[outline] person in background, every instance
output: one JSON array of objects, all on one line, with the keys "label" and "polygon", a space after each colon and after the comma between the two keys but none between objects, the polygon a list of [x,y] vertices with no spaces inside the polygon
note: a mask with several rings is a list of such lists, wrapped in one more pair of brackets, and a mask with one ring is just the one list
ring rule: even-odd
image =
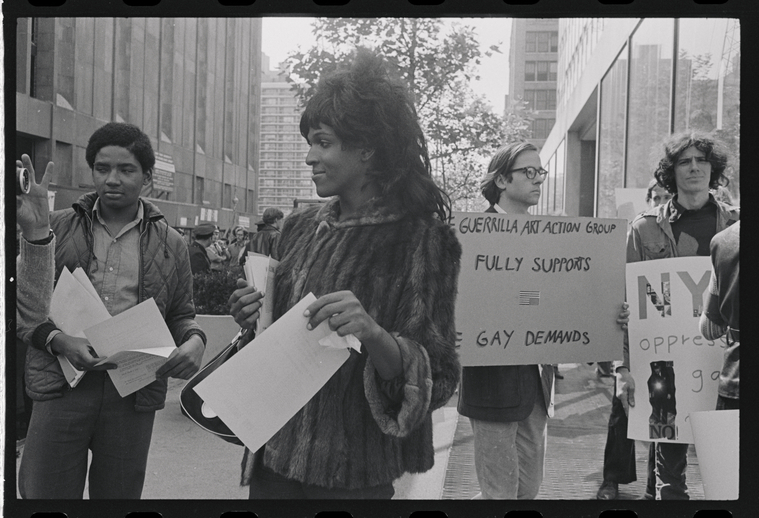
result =
[{"label": "person in background", "polygon": [[[654,208],[669,201],[673,196],[662,186],[658,182],[656,178],[652,178],[647,187],[646,197],[645,200],[650,209]],[[596,374],[600,377],[614,377],[612,362],[597,362]]]},{"label": "person in background", "polygon": [[[740,219],[740,210],[715,200],[710,190],[728,181],[724,174],[728,161],[728,155],[723,144],[708,134],[693,132],[672,135],[664,143],[664,154],[654,174],[657,183],[673,195],[669,201],[638,215],[634,220],[627,238],[627,263],[676,257],[709,255],[710,242],[714,235]],[[628,339],[626,335],[623,347],[624,361],[615,365],[615,392],[613,397],[604,457],[603,482],[597,493],[597,499],[610,500],[618,498],[618,485],[636,481],[635,441],[627,438],[628,409],[635,404],[635,384],[630,372]],[[685,477],[688,444],[652,442],[649,447],[648,482],[644,499],[689,499]]]},{"label": "person in background", "polygon": [[[193,290],[188,251],[181,237],[170,227],[157,207],[140,196],[142,188],[151,181],[155,158],[149,137],[134,125],[111,122],[97,129],[90,137],[84,156],[91,170],[95,192],[85,194],[70,208],[53,212],[50,217],[50,227],[56,237],[55,252],[56,276],[66,267],[70,271],[82,267],[109,313],[115,316],[150,298],[154,300],[176,344],[176,348],[156,373],[156,381],[122,399],[105,371],[88,340],[63,333],[51,320],[32,328],[21,326],[28,347],[26,369],[27,391],[35,401],[18,476],[19,492],[24,499],[81,499],[88,476],[90,499],[139,499],[142,493],[155,413],[165,405],[168,377],[188,379],[199,369],[205,346],[205,335],[194,319]],[[70,389],[57,359],[59,355],[65,356],[75,369],[87,371],[75,387]]]},{"label": "person in background", "polygon": [[215,271],[222,271],[227,263],[228,264],[230,257],[226,246],[226,242],[220,237],[220,230],[216,225],[212,234],[211,244],[207,246],[206,250],[210,264],[210,270]]},{"label": "person in background", "polygon": [[648,184],[646,197],[645,201],[651,209],[668,202],[672,198],[672,194],[667,191],[663,186],[659,184],[656,178],[653,178]]},{"label": "person in background", "polygon": [[193,241],[189,248],[191,268],[193,275],[197,273],[208,272],[211,268],[211,264],[207,250],[207,248],[211,245],[215,228],[213,224],[204,223],[197,226],[193,231]]},{"label": "person in background", "polygon": [[243,254],[249,242],[247,233],[242,226],[235,226],[232,232],[233,237],[228,247],[230,258],[230,265],[239,265]]},{"label": "person in background", "polygon": [[273,257],[277,259],[277,245],[281,235],[280,227],[284,216],[281,210],[271,207],[264,210],[262,221],[257,231],[250,240],[241,264],[244,264],[245,255],[250,252]]},{"label": "person in background", "polygon": [[740,305],[739,288],[739,274],[740,220],[726,229],[715,235],[710,244],[710,254],[713,267],[710,283],[706,295],[703,312],[700,317],[700,330],[704,337],[710,340],[716,340],[726,334],[727,346],[724,353],[723,366],[719,376],[717,410],[730,409],[739,409],[739,362],[740,326],[739,309]]},{"label": "person in background", "polygon": [[[474,435],[475,467],[481,491],[477,498],[490,499],[535,499],[543,481],[547,435],[547,419],[553,415],[554,365],[540,365],[463,367],[457,412],[470,418]],[[549,172],[542,168],[537,148],[528,142],[517,142],[501,147],[491,159],[487,173],[481,183],[481,192],[491,206],[484,212],[507,214],[528,214],[529,208],[537,204],[541,195],[541,186]],[[629,314],[624,303],[617,322],[625,327]]]},{"label": "person in background", "polygon": [[[450,202],[432,178],[428,152],[410,92],[401,80],[391,75],[383,58],[361,49],[351,64],[323,74],[301,117],[300,130],[310,147],[305,161],[310,167],[318,196],[331,200],[293,213],[284,222],[276,253],[279,259],[273,305],[275,321],[311,291],[319,298],[306,309],[309,330],[325,321],[341,336],[352,334],[361,342],[361,354],[351,350],[350,356],[325,386],[256,453],[245,450],[241,483],[250,486],[250,498],[390,499],[394,493],[393,482],[407,472],[423,473],[433,466],[432,411],[444,405],[456,390],[460,368],[455,347],[454,307],[461,248],[449,224]],[[242,278],[230,299],[231,313],[238,324],[249,330],[257,321],[262,296]]]}]

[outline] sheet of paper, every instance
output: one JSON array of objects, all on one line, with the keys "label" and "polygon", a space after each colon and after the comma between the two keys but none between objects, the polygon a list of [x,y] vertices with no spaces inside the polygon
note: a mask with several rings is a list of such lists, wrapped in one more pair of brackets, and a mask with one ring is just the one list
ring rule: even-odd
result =
[{"label": "sheet of paper", "polygon": [[279,262],[273,258],[259,254],[249,252],[245,264],[245,275],[249,285],[255,286],[257,290],[270,296],[264,298],[258,323],[258,333],[259,335],[271,325],[273,321],[273,308],[275,283],[274,279]]},{"label": "sheet of paper", "polygon": [[119,368],[108,371],[112,381],[120,396],[125,397],[156,380],[155,372],[167,361],[168,356],[177,348],[173,345],[168,347],[161,347],[128,351],[120,351],[102,360],[97,364],[112,363],[116,364]]},{"label": "sheet of paper", "polygon": [[361,341],[352,334],[347,335],[344,337],[339,336],[337,332],[333,332],[319,341],[319,344],[325,347],[334,348],[352,348],[360,353]]},{"label": "sheet of paper", "polygon": [[310,332],[306,328],[307,318],[302,315],[306,308],[317,298],[311,293],[269,327],[266,333],[260,335],[194,388],[204,401],[243,442],[250,450],[255,451],[263,445],[319,391],[349,357],[350,353],[346,348],[337,349],[320,346],[318,341],[331,333],[326,321]]},{"label": "sheet of paper", "polygon": [[[98,355],[104,359],[99,363],[116,363],[119,367],[108,372],[119,393],[123,397],[147,385],[155,380],[155,373],[175,347],[173,338],[154,300],[150,298],[110,319],[85,330],[85,335]],[[126,358],[119,364],[117,353],[124,351],[141,352],[121,356]]]},{"label": "sheet of paper", "polygon": [[101,301],[100,297],[86,274],[82,268],[78,266],[72,274],[75,279],[86,289],[95,300]]},{"label": "sheet of paper", "polygon": [[[59,277],[51,300],[50,317],[59,329],[69,335],[84,338],[84,329],[104,321],[111,317],[88,278],[82,269],[78,268],[72,273],[64,267]],[[76,386],[84,375],[85,371],[76,370],[64,356],[58,356],[58,360],[65,377],[72,388]]]},{"label": "sheet of paper", "polygon": [[244,267],[246,277],[249,286],[255,286],[257,290],[265,294],[267,287],[267,279],[269,267],[270,257],[249,252]]}]

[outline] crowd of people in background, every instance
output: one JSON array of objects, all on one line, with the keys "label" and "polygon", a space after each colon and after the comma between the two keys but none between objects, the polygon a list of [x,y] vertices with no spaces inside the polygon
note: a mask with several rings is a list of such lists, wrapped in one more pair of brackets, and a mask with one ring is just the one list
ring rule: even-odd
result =
[{"label": "crowd of people in background", "polygon": [[[310,148],[304,161],[311,167],[318,195],[330,201],[285,216],[278,208],[266,208],[254,234],[239,225],[225,231],[207,222],[191,228],[191,241],[168,225],[157,207],[139,193],[150,182],[155,159],[149,138],[135,125],[111,122],[93,132],[85,152],[95,188],[70,208],[48,213],[46,192],[53,170],[52,162],[28,194],[16,196],[19,231],[17,333],[26,347],[25,390],[34,401],[18,481],[22,498],[81,499],[87,475],[90,498],[140,499],[156,410],[163,409],[168,378],[189,379],[199,369],[207,337],[194,318],[192,274],[241,267],[250,252],[278,259],[273,306],[275,321],[311,291],[318,297],[306,310],[309,330],[324,322],[341,336],[353,334],[363,345],[292,419],[257,451],[244,450],[241,479],[253,499],[274,498],[391,499],[394,482],[406,472],[423,473],[433,466],[432,414],[458,392],[458,412],[472,421],[476,470],[482,499],[531,499],[537,497],[545,469],[548,419],[554,414],[555,365],[461,367],[457,356],[454,311],[462,248],[449,224],[451,201],[433,180],[427,146],[409,90],[379,55],[360,48],[352,61],[321,77],[301,116],[300,131]],[[712,257],[714,268],[701,328],[706,337],[728,336],[716,408],[739,408],[738,240],[740,208],[732,206],[724,173],[729,160],[720,142],[708,134],[688,133],[669,137],[645,196],[650,208],[633,219],[627,238],[627,263],[696,255]],[[150,385],[122,399],[98,359],[88,340],[62,332],[48,316],[53,281],[63,269],[81,266],[113,316],[153,296],[177,346]],[[627,414],[636,401],[627,341],[628,306],[622,300],[616,322],[625,332],[617,363],[599,363],[599,374],[615,377],[599,500],[618,499],[618,486],[636,480],[634,441],[627,437]],[[491,213],[526,214],[538,203],[546,174],[536,147],[524,141],[505,145],[495,153],[479,186]],[[657,442],[650,445],[645,499],[687,499],[687,444]],[[252,340],[261,311],[263,294],[241,277],[229,300],[229,313]],[[89,374],[70,391],[56,357]],[[16,165],[35,173],[30,158],[25,154]]]}]

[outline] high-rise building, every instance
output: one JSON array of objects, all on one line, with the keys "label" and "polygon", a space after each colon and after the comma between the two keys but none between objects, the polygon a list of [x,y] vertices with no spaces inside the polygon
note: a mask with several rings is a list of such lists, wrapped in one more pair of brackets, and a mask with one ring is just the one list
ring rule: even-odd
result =
[{"label": "high-rise building", "polygon": [[[301,109],[298,104],[298,100],[291,86],[279,72],[266,70],[263,75],[263,81],[261,85],[261,148],[259,172],[259,185],[258,210],[260,216],[266,208],[275,207],[287,214],[293,210],[295,200],[313,200],[317,198],[315,187],[311,179],[311,168],[305,161],[309,148],[299,129]],[[265,57],[264,64],[269,61]]]},{"label": "high-rise building", "polygon": [[541,151],[541,159],[549,174],[537,212],[545,214],[560,211],[572,216],[627,217],[617,210],[619,196],[634,194],[641,199],[663,152],[663,140],[672,133],[694,130],[716,134],[727,146],[732,159],[726,173],[730,181],[728,188],[736,204],[740,196],[740,28],[738,19],[718,18],[639,18],[625,19],[574,18],[559,20],[558,98],[556,122]]},{"label": "high-rise building", "polygon": [[55,193],[54,208],[68,207],[83,193],[93,190],[91,172],[84,158],[87,141],[94,130],[111,120],[136,124],[148,135],[158,156],[152,184],[142,192],[160,207],[170,225],[191,228],[203,220],[227,228],[239,224],[249,228],[257,214],[256,171],[259,160],[259,124],[261,64],[261,18],[20,18],[17,23],[16,126],[16,156],[29,153],[37,171],[43,171],[48,160],[57,165],[50,189]]},{"label": "high-rise building", "polygon": [[[557,76],[558,44],[558,19],[544,18],[513,18],[512,25],[509,56],[509,99],[513,102],[521,100],[526,103],[526,107],[534,112],[532,124],[532,138],[527,140],[541,148],[555,121]],[[506,110],[511,109],[507,104]]]}]

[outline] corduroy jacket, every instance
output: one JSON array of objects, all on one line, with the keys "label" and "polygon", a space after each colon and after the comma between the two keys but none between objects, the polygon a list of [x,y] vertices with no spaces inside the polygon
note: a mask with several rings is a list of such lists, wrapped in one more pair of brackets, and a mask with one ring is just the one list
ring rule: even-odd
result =
[{"label": "corduroy jacket", "polygon": [[289,479],[323,487],[352,489],[388,484],[406,472],[423,472],[431,469],[434,459],[431,412],[447,402],[456,389],[460,371],[455,344],[454,305],[462,249],[451,228],[437,219],[409,216],[377,199],[368,202],[355,217],[339,220],[339,204],[335,198],[326,205],[311,207],[287,216],[278,248],[280,262],[275,276],[274,315],[275,320],[310,292],[317,296],[350,289],[370,316],[396,339],[402,355],[403,375],[387,383],[380,379],[365,348],[359,354],[352,350],[349,358],[319,392],[254,456],[247,449],[243,462],[242,485],[249,483],[255,460]]},{"label": "corduroy jacket", "polygon": [[[634,219],[627,237],[627,263],[668,258],[679,257],[677,245],[670,225],[679,218],[680,214],[673,202],[674,198],[665,203],[640,214]],[[716,216],[717,220],[715,234],[723,230],[740,219],[740,208],[725,204],[714,199],[713,195],[709,194],[709,203],[717,206]],[[614,361],[614,369],[621,367],[630,368],[628,335],[625,331],[623,346],[623,361]]]},{"label": "corduroy jacket", "polygon": [[[170,228],[160,210],[147,200],[141,199],[145,214],[140,227],[140,273],[138,281],[138,302],[153,297],[178,347],[194,333],[200,334],[205,344],[206,336],[194,320],[195,313],[192,291],[192,276],[187,245],[176,231]],[[93,254],[92,212],[97,196],[96,192],[83,195],[71,208],[52,212],[51,217],[51,227],[56,236],[55,259],[55,279],[57,280],[64,266],[72,272],[78,267],[82,267],[85,272],[89,272]],[[44,346],[46,333],[34,333],[34,329],[20,329],[19,334],[28,345],[25,369],[26,391],[32,399],[43,400],[61,397],[68,386],[56,357],[48,353]],[[167,380],[157,380],[137,392],[135,407],[136,411],[154,411],[164,407],[167,388]]]}]

